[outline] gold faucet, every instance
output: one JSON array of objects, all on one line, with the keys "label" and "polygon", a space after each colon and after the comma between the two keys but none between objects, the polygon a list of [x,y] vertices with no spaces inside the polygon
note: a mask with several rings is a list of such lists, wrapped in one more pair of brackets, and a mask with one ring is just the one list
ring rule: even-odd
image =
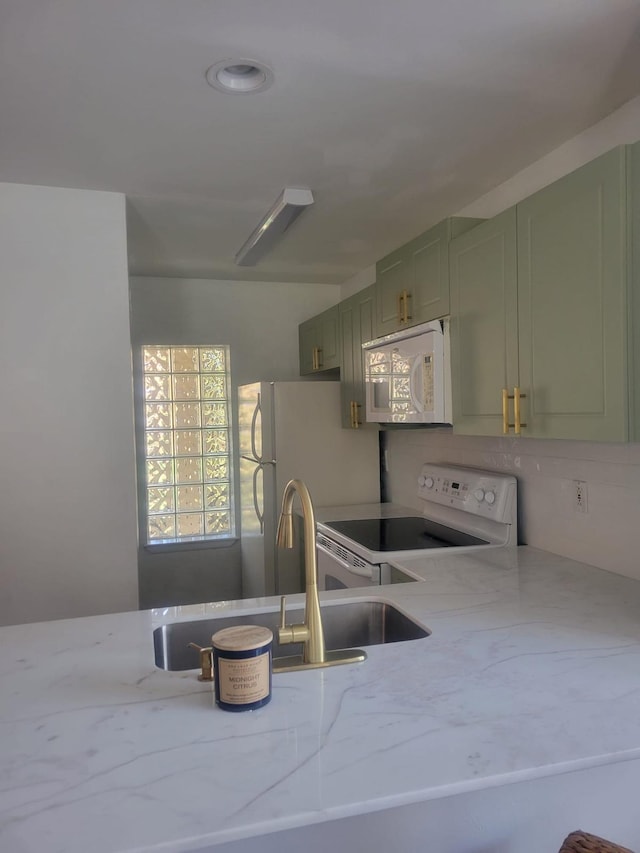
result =
[{"label": "gold faucet", "polygon": [[303,480],[291,479],[284,489],[281,512],[276,537],[277,546],[283,548],[293,548],[293,502],[295,495],[299,496],[302,508],[304,530],[305,608],[304,622],[286,626],[286,598],[282,595],[278,638],[279,644],[303,643],[303,654],[273,660],[273,671],[316,668],[366,660],[366,653],[359,649],[352,649],[326,652],[317,584],[316,528],[315,515],[311,496]]}]

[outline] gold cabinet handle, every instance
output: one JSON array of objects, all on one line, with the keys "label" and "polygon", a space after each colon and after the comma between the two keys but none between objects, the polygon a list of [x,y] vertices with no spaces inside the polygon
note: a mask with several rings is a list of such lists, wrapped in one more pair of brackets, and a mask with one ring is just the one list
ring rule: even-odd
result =
[{"label": "gold cabinet handle", "polygon": [[526,398],[526,394],[521,394],[519,386],[515,386],[513,398],[514,400],[514,431],[517,436],[521,433],[521,428],[527,426],[527,424],[521,422],[521,412],[520,403],[521,399]]},{"label": "gold cabinet handle", "polygon": [[505,435],[509,433],[509,417],[508,404],[509,396],[507,388],[502,388],[502,410],[503,432]]},{"label": "gold cabinet handle", "polygon": [[403,319],[403,323],[407,323],[411,318],[411,316],[408,309],[409,299],[411,299],[411,293],[405,290],[403,292],[403,302],[404,306]]},{"label": "gold cabinet handle", "polygon": [[[527,395],[521,393],[519,386],[514,386],[514,394],[508,394],[508,389],[502,388],[502,404],[503,426],[503,433],[507,435],[512,427],[515,435],[520,435],[522,427],[527,427],[527,423],[521,421],[521,408],[520,403],[522,399],[526,399]],[[514,401],[514,423],[509,423],[508,403],[509,399]]]},{"label": "gold cabinet handle", "polygon": [[362,406],[356,401],[351,401],[350,405],[351,417],[351,428],[357,429],[361,426],[361,422],[359,419],[359,414],[358,409]]},{"label": "gold cabinet handle", "polygon": [[316,364],[316,347],[313,347],[312,354],[312,370],[316,370],[317,369]]},{"label": "gold cabinet handle", "polygon": [[411,297],[411,294],[404,288],[398,295],[398,320],[400,324],[406,324],[411,317],[408,310],[408,301]]},{"label": "gold cabinet handle", "polygon": [[322,368],[323,361],[322,356],[323,350],[321,347],[317,347],[316,350],[317,354],[316,365],[316,369],[319,369],[318,370]]}]

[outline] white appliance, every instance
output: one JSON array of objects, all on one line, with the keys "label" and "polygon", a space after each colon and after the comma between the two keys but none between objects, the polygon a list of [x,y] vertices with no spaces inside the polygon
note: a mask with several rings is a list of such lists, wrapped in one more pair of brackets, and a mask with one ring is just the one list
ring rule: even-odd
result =
[{"label": "white appliance", "polygon": [[436,557],[440,555],[517,546],[517,482],[513,476],[447,464],[424,464],[418,477],[418,495],[423,502],[423,512],[399,514],[381,504],[379,517],[360,517],[344,518],[344,511],[340,511],[340,520],[322,522],[317,524],[318,571],[320,589],[347,588],[393,582],[393,571],[386,561],[419,556]]},{"label": "white appliance", "polygon": [[451,420],[450,408],[451,388],[450,350],[448,320],[435,320],[363,344],[366,398],[366,420],[373,422],[450,424]]},{"label": "white appliance", "polygon": [[296,548],[288,550],[277,549],[275,545],[277,523],[283,491],[287,482],[294,478],[303,480],[308,488],[315,506],[377,502],[380,498],[378,433],[374,431],[342,429],[341,421],[339,381],[283,381],[279,382],[260,382],[238,387],[238,413],[239,433],[242,576],[244,597],[285,594],[303,591],[301,524],[296,532]]}]

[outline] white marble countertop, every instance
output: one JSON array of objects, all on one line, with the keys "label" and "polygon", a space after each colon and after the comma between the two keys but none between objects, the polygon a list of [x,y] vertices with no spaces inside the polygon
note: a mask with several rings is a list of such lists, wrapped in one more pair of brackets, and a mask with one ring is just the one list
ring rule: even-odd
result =
[{"label": "white marble countertop", "polygon": [[189,851],[284,829],[640,756],[640,583],[526,547],[516,551],[412,561],[411,569],[425,581],[371,590],[346,590],[324,594],[323,598],[375,597],[392,601],[433,630],[428,639],[369,648],[364,664],[274,676],[273,702],[256,712],[232,714],[214,707],[210,686],[198,683],[193,672],[163,672],[153,666],[152,627],[163,621],[200,618],[245,609],[276,609],[275,600],[209,605],[0,628],[0,757],[0,850],[16,853],[121,853],[135,851]]}]

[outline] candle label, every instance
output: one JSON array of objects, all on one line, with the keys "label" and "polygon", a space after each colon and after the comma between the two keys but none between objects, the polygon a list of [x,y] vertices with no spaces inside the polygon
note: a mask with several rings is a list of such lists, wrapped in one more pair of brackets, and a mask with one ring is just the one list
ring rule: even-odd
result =
[{"label": "candle label", "polygon": [[220,701],[231,704],[247,704],[262,700],[269,695],[270,669],[270,652],[255,657],[240,659],[228,659],[221,656],[218,657],[218,685]]}]

